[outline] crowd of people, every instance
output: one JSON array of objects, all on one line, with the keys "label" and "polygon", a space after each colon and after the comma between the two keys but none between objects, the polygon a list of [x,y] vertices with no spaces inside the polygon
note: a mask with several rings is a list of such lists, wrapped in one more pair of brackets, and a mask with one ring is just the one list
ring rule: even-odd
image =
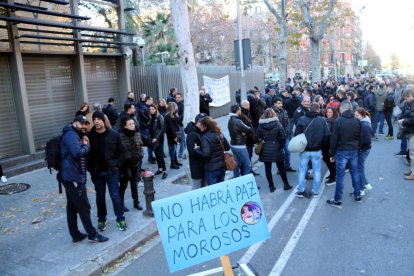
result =
[{"label": "crowd of people", "polygon": [[[61,145],[62,159],[62,178],[68,200],[67,211],[69,231],[75,243],[88,237],[90,241],[102,242],[108,239],[95,231],[90,218],[90,207],[86,193],[86,171],[90,173],[96,192],[98,228],[102,233],[107,227],[107,211],[105,197],[107,187],[111,198],[118,228],[124,232],[127,228],[124,213],[130,210],[124,205],[126,188],[130,185],[134,209],[142,210],[138,197],[138,184],[142,170],[142,160],[145,154],[149,163],[158,164],[155,174],[164,179],[168,176],[164,140],[167,144],[170,170],[181,169],[183,159],[189,158],[190,175],[193,187],[198,188],[224,181],[226,169],[224,153],[231,151],[237,166],[232,172],[234,178],[247,174],[260,175],[253,170],[252,159],[254,148],[265,168],[265,174],[270,192],[277,190],[272,173],[272,164],[275,163],[283,185],[283,191],[293,189],[286,174],[297,171],[291,166],[289,146],[297,135],[305,135],[307,142],[306,148],[299,155],[296,196],[302,198],[306,196],[306,180],[312,180],[311,196],[318,196],[322,178],[321,174],[322,160],[326,165],[330,174],[325,181],[326,186],[336,185],[334,198],[327,201],[330,205],[341,207],[345,172],[349,170],[352,180],[355,200],[360,203],[366,191],[372,188],[365,174],[365,163],[371,148],[371,143],[384,133],[384,120],[388,125],[387,141],[394,139],[393,122],[397,121],[400,126],[398,135],[401,140],[401,149],[396,155],[406,157],[408,163],[414,151],[414,88],[396,79],[388,79],[381,81],[369,78],[351,78],[339,81],[332,79],[314,83],[287,82],[285,86],[274,84],[268,85],[262,93],[256,86],[248,92],[246,101],[236,95],[237,104],[231,105],[228,126],[229,137],[225,137],[217,122],[209,114],[209,103],[213,100],[204,88],[200,89],[200,113],[185,126],[183,121],[184,111],[183,93],[172,87],[166,100],[161,99],[155,105],[151,96],[141,94],[137,103],[133,92],[128,93],[121,113],[116,112],[114,98],[109,98],[103,109],[100,104],[94,104],[92,113],[87,103],[82,104],[72,123],[64,127]],[[80,233],[75,222],[78,213],[88,234]],[[414,180],[414,168],[405,174],[405,179]]]}]

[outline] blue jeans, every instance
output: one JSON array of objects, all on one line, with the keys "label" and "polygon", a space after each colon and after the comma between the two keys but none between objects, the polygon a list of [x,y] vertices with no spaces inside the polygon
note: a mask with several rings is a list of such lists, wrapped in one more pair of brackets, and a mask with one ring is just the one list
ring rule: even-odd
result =
[{"label": "blue jeans", "polygon": [[98,221],[101,222],[106,221],[107,212],[105,196],[106,192],[106,185],[108,185],[108,189],[113,205],[114,212],[117,218],[117,222],[125,220],[124,213],[124,206],[123,201],[120,194],[119,187],[119,171],[114,172],[108,171],[96,173],[93,178],[93,182],[95,186]]},{"label": "blue jeans", "polygon": [[349,168],[354,189],[354,196],[360,196],[360,181],[358,171],[358,150],[338,150],[336,154],[336,187],[334,201],[341,201],[343,193],[344,183],[345,169],[349,163]]},{"label": "blue jeans", "polygon": [[360,150],[358,153],[358,171],[361,189],[363,190],[363,187],[367,184],[368,184],[365,173],[365,161],[368,156],[370,152],[369,148],[368,150]]},{"label": "blue jeans", "polygon": [[180,126],[180,142],[179,151],[178,155],[180,159],[181,157],[182,159],[184,151],[186,143],[186,142],[184,129],[185,128]]},{"label": "blue jeans", "polygon": [[376,115],[376,122],[379,123],[379,133],[382,134],[384,133],[383,130],[384,127],[385,115],[383,111],[377,111],[375,115]]},{"label": "blue jeans", "polygon": [[235,170],[233,170],[233,176],[234,178],[245,175],[251,173],[252,168],[247,147],[242,148],[238,148],[231,146],[232,153],[234,158],[237,163],[237,166]]},{"label": "blue jeans", "polygon": [[288,145],[290,141],[290,140],[287,136],[286,141],[286,142],[284,146],[285,159],[284,161],[285,169],[287,169],[291,168],[290,159],[290,153],[288,149]]},{"label": "blue jeans", "polygon": [[172,144],[168,143],[169,153],[170,159],[171,161],[171,165],[173,165],[173,164],[177,159],[176,153],[177,145],[176,143]]},{"label": "blue jeans", "polygon": [[206,177],[207,185],[210,185],[222,182],[224,181],[225,174],[226,170],[224,169],[220,170],[211,172],[206,172]]},{"label": "blue jeans", "polygon": [[298,185],[297,192],[304,192],[305,188],[305,176],[307,171],[309,160],[312,164],[312,171],[313,179],[312,192],[315,194],[319,194],[319,189],[321,181],[321,175],[322,155],[322,151],[304,151],[299,154],[300,161],[299,164]]}]

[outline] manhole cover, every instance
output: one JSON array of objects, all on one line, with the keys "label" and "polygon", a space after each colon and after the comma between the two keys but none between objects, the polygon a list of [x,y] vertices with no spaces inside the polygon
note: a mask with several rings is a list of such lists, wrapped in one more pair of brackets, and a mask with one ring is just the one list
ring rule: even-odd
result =
[{"label": "manhole cover", "polygon": [[25,191],[30,188],[30,185],[25,183],[13,183],[1,186],[0,187],[0,194],[3,195],[8,195],[18,193]]}]

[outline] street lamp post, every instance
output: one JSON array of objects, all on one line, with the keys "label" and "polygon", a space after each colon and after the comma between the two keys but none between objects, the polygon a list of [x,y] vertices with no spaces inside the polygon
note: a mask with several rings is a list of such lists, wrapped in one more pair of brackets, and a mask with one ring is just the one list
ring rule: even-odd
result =
[{"label": "street lamp post", "polygon": [[145,40],[141,37],[138,37],[135,42],[140,49],[141,49],[142,65],[143,66],[145,66],[145,52],[144,48],[145,44]]}]

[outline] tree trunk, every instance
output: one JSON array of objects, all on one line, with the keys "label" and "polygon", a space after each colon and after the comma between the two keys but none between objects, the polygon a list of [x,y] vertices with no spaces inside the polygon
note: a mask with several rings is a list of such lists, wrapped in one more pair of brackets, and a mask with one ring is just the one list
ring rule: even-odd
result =
[{"label": "tree trunk", "polygon": [[311,62],[312,76],[312,80],[311,78],[312,83],[320,80],[320,40],[319,40],[312,38],[310,39],[311,47]]},{"label": "tree trunk", "polygon": [[190,32],[188,17],[188,4],[187,0],[171,0],[170,5],[173,22],[174,31],[178,46],[178,50],[180,70],[181,79],[183,88],[184,102],[184,124],[186,125],[190,121],[194,120],[195,116],[199,113],[199,93],[198,80]]},{"label": "tree trunk", "polygon": [[[280,26],[279,48],[279,87],[284,87],[286,83],[287,76],[287,48],[286,44],[287,36],[287,31],[286,22],[283,22]],[[282,17],[282,20],[284,20],[284,17]]]}]

